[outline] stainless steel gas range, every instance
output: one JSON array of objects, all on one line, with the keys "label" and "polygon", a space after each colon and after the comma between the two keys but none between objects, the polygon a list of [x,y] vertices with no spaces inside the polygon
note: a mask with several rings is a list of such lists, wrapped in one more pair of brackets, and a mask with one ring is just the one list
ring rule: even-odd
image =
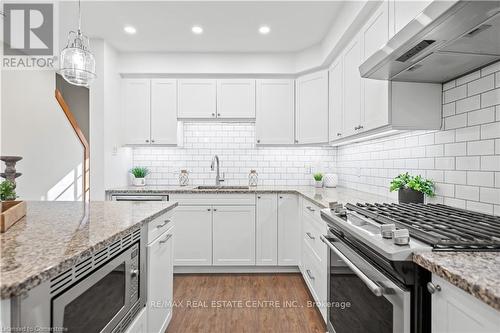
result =
[{"label": "stainless steel gas range", "polygon": [[500,251],[500,217],[473,212],[437,204],[348,204],[344,207],[337,205],[335,210],[323,209],[320,216],[328,223],[329,232],[321,238],[329,246],[328,291],[328,331],[332,333],[423,333],[430,332],[431,294],[434,290],[430,282],[431,274],[411,261],[413,253],[417,251]]}]

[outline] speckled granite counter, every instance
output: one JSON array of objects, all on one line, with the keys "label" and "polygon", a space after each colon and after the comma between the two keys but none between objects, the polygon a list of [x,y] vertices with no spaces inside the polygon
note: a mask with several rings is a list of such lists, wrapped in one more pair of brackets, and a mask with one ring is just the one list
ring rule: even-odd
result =
[{"label": "speckled granite counter", "polygon": [[414,262],[446,280],[484,302],[494,308],[500,311],[500,253],[496,252],[428,252],[422,253],[414,254]]},{"label": "speckled granite counter", "polygon": [[106,195],[129,193],[169,194],[180,193],[295,193],[300,195],[323,208],[327,208],[329,202],[337,201],[343,203],[350,203],[362,202],[366,203],[383,202],[395,202],[395,198],[372,194],[341,187],[333,188],[315,188],[311,186],[262,186],[252,187],[248,189],[198,189],[193,186],[179,187],[181,186],[157,186],[135,187],[134,186],[121,188],[106,190]]},{"label": "speckled granite counter", "polygon": [[27,215],[4,233],[0,234],[0,290],[2,299],[12,297],[20,294],[55,276],[71,266],[81,258],[88,256],[106,246],[123,235],[132,231],[175,207],[177,203],[107,202],[91,202],[85,206],[80,202],[28,202],[27,209]]}]

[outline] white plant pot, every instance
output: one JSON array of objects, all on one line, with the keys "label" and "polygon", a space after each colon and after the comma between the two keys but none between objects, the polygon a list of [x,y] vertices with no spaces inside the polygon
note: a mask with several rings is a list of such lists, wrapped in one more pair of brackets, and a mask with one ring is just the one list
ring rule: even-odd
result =
[{"label": "white plant pot", "polygon": [[319,181],[315,181],[315,188],[322,188],[323,186],[323,181],[321,180]]},{"label": "white plant pot", "polygon": [[145,178],[137,178],[133,176],[132,178],[133,180],[133,185],[136,186],[145,186],[146,184]]},{"label": "white plant pot", "polygon": [[337,186],[338,184],[338,175],[336,174],[326,174],[323,178],[323,182],[325,187],[329,188],[333,188]]}]

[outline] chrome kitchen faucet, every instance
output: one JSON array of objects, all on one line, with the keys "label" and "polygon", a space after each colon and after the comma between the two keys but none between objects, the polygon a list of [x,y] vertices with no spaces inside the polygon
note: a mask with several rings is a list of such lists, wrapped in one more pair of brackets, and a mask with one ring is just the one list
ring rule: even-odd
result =
[{"label": "chrome kitchen faucet", "polygon": [[224,173],[221,179],[220,174],[220,166],[219,157],[216,155],[214,155],[214,156],[211,163],[211,170],[214,171],[214,167],[216,163],[216,174],[215,185],[220,185],[220,183],[224,181]]}]

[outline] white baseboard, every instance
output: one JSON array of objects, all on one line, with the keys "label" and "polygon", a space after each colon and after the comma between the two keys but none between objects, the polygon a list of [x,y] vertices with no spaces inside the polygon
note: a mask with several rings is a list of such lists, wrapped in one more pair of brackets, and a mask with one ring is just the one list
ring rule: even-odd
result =
[{"label": "white baseboard", "polygon": [[298,266],[174,266],[174,274],[181,274],[212,273],[216,274],[219,273],[235,273],[233,274],[242,273],[296,273],[300,272]]}]

